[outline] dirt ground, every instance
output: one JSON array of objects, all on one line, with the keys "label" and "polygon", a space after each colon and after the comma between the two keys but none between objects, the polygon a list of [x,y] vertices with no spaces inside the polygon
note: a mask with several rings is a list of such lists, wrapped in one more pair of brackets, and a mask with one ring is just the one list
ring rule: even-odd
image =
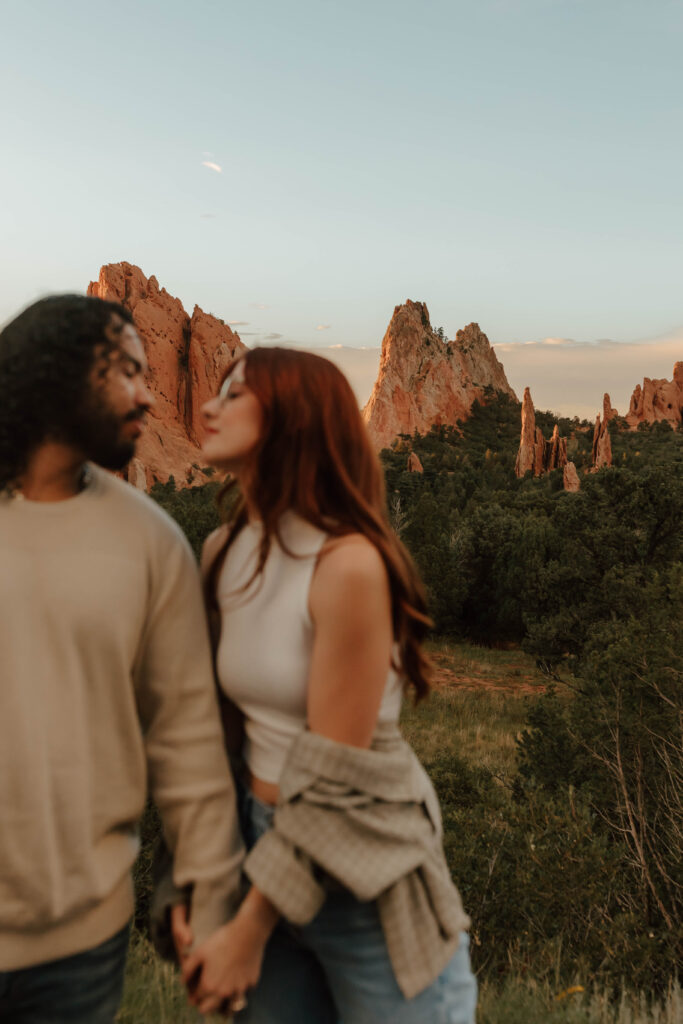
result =
[{"label": "dirt ground", "polygon": [[446,652],[433,651],[431,655],[436,669],[432,684],[437,688],[455,688],[469,690],[485,690],[520,696],[538,695],[546,691],[548,681],[535,666],[533,660],[520,651],[489,652],[482,649],[457,647]]}]

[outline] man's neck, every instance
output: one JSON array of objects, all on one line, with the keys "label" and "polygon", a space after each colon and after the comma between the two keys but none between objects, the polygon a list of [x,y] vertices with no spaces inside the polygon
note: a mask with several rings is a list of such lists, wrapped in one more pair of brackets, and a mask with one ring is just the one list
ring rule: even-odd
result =
[{"label": "man's neck", "polygon": [[84,486],[85,461],[82,451],[64,443],[47,441],[40,445],[31,456],[17,484],[16,490],[28,500],[43,502],[53,502],[65,500],[76,495]]}]

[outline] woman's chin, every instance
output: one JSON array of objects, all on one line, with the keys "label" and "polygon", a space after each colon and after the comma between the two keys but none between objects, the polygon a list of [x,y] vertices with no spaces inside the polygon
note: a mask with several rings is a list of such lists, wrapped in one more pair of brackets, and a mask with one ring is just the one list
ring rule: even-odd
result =
[{"label": "woman's chin", "polygon": [[201,451],[203,456],[203,460],[206,465],[209,465],[218,470],[221,469],[222,460],[220,456],[220,452],[216,450],[215,446],[212,442],[213,438],[207,438],[201,446]]},{"label": "woman's chin", "polygon": [[220,452],[215,451],[210,441],[204,443],[201,448],[204,464],[211,467],[220,473],[226,473],[231,472],[231,460],[221,456]]}]

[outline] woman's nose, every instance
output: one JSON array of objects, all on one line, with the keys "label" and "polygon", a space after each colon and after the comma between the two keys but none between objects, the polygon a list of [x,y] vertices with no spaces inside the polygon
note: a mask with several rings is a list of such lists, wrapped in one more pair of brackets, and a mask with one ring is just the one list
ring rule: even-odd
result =
[{"label": "woman's nose", "polygon": [[215,416],[218,410],[218,400],[216,396],[205,402],[201,407],[200,412],[204,420],[210,419],[211,417]]}]

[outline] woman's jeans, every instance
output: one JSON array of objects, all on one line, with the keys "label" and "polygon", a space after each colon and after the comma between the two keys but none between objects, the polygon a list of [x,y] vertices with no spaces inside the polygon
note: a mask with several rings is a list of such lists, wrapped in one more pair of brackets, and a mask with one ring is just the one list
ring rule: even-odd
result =
[{"label": "woman's jeans", "polygon": [[121,999],[129,933],[128,925],[109,939],[95,947],[71,956],[8,972],[0,972],[0,1021],[4,1024],[113,1024]]},{"label": "woman's jeans", "polygon": [[[470,969],[468,935],[463,932],[457,951],[440,976],[426,989],[408,1001],[398,987],[389,958],[376,904],[359,902],[346,890],[329,892],[321,910],[307,926],[296,927],[281,919],[267,946],[260,980],[256,988],[248,993],[248,1006],[234,1017],[239,1024],[474,1024],[477,993],[476,981]],[[241,820],[246,844],[249,849],[271,825],[274,809],[240,787]]]}]

